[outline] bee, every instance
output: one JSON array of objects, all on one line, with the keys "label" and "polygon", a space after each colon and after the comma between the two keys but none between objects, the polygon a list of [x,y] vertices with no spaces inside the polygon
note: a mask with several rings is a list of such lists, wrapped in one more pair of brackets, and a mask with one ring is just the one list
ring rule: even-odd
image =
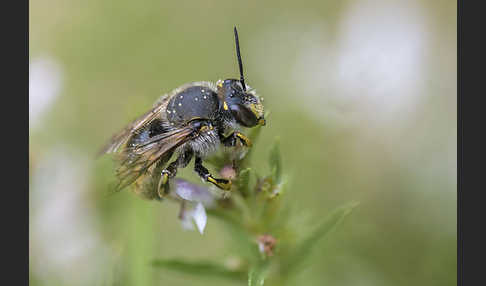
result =
[{"label": "bee", "polygon": [[[214,177],[203,164],[203,160],[215,152],[220,145],[234,148],[239,140],[244,146],[251,147],[251,140],[239,131],[243,127],[249,128],[265,124],[262,100],[250,86],[245,84],[237,30],[234,26],[234,32],[236,51],[240,75],[240,79],[231,79],[219,80],[215,83],[203,81],[185,84],[162,96],[157,100],[152,109],[135,120],[112,138],[99,154],[110,153],[116,153],[119,163],[116,173],[119,180],[116,190],[120,190],[134,184],[134,192],[148,199],[160,199],[169,193],[169,181],[176,176],[178,168],[185,168],[195,157],[194,170],[204,181],[213,184],[220,189],[227,190],[231,189],[231,180]],[[169,162],[174,155],[176,160]]]}]

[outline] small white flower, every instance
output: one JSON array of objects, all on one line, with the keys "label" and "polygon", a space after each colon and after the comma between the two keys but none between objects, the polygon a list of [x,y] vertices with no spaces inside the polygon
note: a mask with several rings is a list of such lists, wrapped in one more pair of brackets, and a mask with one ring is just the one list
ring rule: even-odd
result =
[{"label": "small white flower", "polygon": [[181,213],[181,223],[183,228],[189,230],[194,230],[194,224],[202,235],[207,223],[207,215],[204,207],[212,207],[215,202],[213,195],[209,192],[207,188],[193,184],[184,180],[176,179],[175,182],[175,194],[178,199],[182,199],[183,203]]}]

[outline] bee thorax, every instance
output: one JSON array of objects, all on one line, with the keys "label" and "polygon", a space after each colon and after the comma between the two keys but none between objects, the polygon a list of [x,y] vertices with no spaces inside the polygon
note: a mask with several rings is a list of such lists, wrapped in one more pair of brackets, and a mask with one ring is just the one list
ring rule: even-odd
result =
[{"label": "bee thorax", "polygon": [[217,132],[214,128],[213,130],[207,131],[200,134],[195,138],[187,143],[194,152],[199,156],[203,158],[209,156],[218,150],[220,144],[220,140],[218,136]]}]

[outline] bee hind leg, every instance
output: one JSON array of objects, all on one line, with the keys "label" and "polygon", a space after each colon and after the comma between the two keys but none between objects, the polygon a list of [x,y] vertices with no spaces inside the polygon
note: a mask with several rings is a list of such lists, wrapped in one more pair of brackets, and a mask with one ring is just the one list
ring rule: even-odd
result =
[{"label": "bee hind leg", "polygon": [[192,159],[193,153],[191,150],[187,150],[182,152],[178,155],[177,159],[168,165],[165,169],[161,171],[161,176],[159,180],[158,189],[158,193],[161,198],[169,193],[170,188],[169,187],[169,179],[175,177],[177,173],[177,169],[186,167]]},{"label": "bee hind leg", "polygon": [[197,156],[196,156],[194,168],[195,172],[204,180],[213,184],[219,188],[225,190],[229,190],[231,187],[231,181],[226,179],[223,179],[215,178],[209,173],[208,169],[203,166],[202,163],[202,158]]}]

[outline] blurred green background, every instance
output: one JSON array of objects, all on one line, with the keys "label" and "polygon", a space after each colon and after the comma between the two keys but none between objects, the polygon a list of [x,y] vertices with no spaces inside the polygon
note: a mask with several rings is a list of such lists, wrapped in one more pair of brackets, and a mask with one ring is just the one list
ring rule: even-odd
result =
[{"label": "blurred green background", "polygon": [[[338,205],[353,200],[362,202],[341,226],[317,248],[306,268],[297,275],[296,285],[456,285],[456,50],[456,1],[390,1],[382,0],[320,1],[197,1],[31,0],[30,5],[30,93],[29,97],[30,133],[30,256],[30,285],[229,285],[228,281],[194,277],[153,268],[148,263],[155,258],[209,259],[231,264],[232,252],[219,222],[210,218],[204,235],[182,229],[177,218],[178,207],[174,204],[143,201],[128,191],[111,196],[107,195],[109,183],[115,179],[111,157],[93,158],[99,147],[128,122],[149,109],[159,96],[187,82],[238,77],[232,30],[234,25],[238,25],[247,81],[265,100],[265,107],[272,112],[255,147],[254,168],[265,170],[269,146],[277,135],[280,139],[285,173],[290,176],[290,186],[286,194],[302,216],[321,218]],[[189,168],[179,174],[192,181],[200,182]]]}]

